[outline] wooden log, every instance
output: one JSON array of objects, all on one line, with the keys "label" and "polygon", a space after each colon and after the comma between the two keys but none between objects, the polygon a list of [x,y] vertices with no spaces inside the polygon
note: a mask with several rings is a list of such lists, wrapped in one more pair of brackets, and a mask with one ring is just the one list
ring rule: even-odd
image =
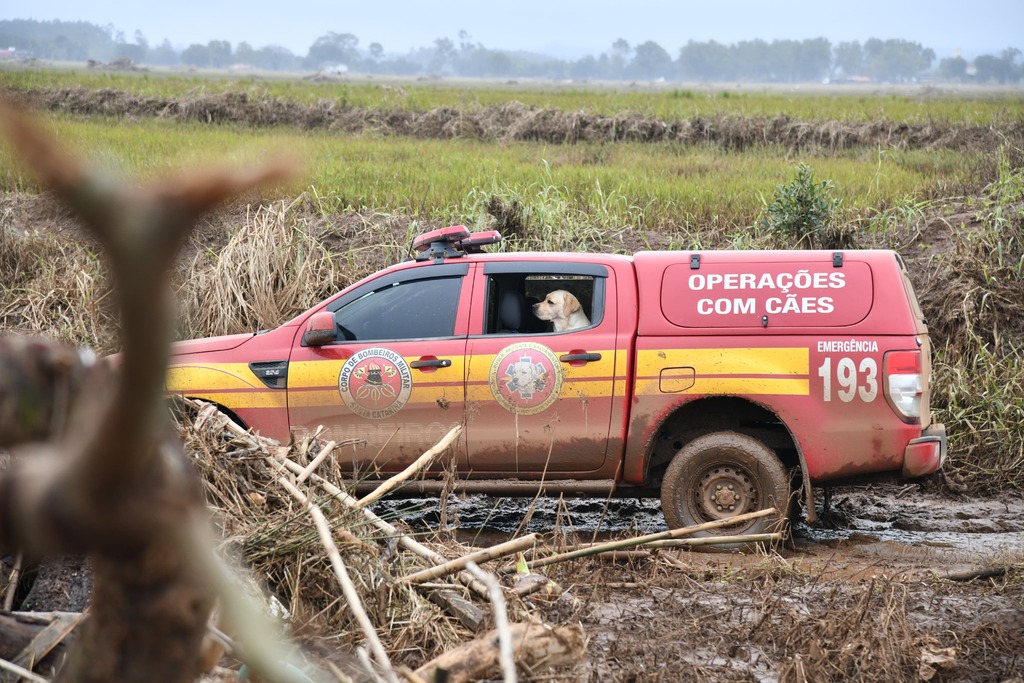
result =
[{"label": "wooden log", "polygon": [[[51,622],[60,617],[63,613],[9,613],[0,615],[0,659],[13,661],[32,644],[39,635],[44,632]],[[52,674],[64,659],[67,651],[69,639],[65,640],[54,645],[48,652],[32,662],[32,669],[47,674]],[[17,676],[11,676],[9,680],[16,680]],[[74,613],[65,613],[71,616],[78,616]]]},{"label": "wooden log", "polygon": [[36,663],[41,661],[58,645],[64,641],[79,624],[85,616],[83,613],[63,613],[56,616],[52,622],[41,631],[11,660],[13,664],[29,670],[34,670]]},{"label": "wooden log", "polygon": [[1024,565],[1002,565],[998,566],[992,566],[961,572],[949,573],[938,576],[937,578],[953,581],[962,582],[969,582],[977,579],[986,578],[994,578],[1003,576],[1010,570],[1024,568]]},{"label": "wooden log", "polygon": [[487,623],[488,619],[487,614],[471,602],[455,591],[447,589],[428,589],[427,598],[436,605],[456,618],[461,624],[474,633],[480,632]]},{"label": "wooden log", "polygon": [[[547,668],[562,668],[577,665],[584,656],[585,634],[580,626],[553,627],[547,624],[519,623],[510,626],[513,654],[517,663],[534,672]],[[417,669],[415,674],[425,680],[444,680],[448,683],[464,683],[497,677],[500,673],[498,634],[495,629],[479,637],[445,653]]]}]

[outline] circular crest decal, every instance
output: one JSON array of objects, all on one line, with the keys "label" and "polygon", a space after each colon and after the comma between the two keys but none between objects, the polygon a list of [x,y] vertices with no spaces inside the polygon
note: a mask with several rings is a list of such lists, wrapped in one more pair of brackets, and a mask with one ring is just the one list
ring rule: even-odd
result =
[{"label": "circular crest decal", "polygon": [[385,419],[400,411],[408,401],[412,388],[411,372],[404,358],[394,351],[380,347],[370,347],[357,352],[348,359],[341,369],[338,382],[340,395],[346,406],[361,417],[372,419]]},{"label": "circular crest decal", "polygon": [[491,366],[489,374],[489,385],[494,398],[508,411],[524,415],[531,415],[544,411],[556,401],[560,393],[563,379],[559,360],[551,350],[544,346],[533,342],[521,342],[507,347],[498,353]]}]

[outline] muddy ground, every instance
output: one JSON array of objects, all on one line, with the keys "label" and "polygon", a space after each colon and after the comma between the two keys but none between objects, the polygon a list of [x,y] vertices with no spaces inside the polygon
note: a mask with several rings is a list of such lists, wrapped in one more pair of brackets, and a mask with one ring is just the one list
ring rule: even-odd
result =
[{"label": "muddy ground", "polygon": [[[835,489],[817,524],[797,523],[792,540],[783,547],[739,552],[700,552],[665,550],[610,559],[583,559],[543,569],[566,593],[529,598],[535,615],[555,624],[580,624],[587,636],[587,659],[574,670],[523,675],[523,680],[570,681],[792,681],[855,680],[1016,681],[1024,678],[1024,498],[1017,496],[981,500],[958,496],[935,484],[880,485]],[[608,502],[543,498],[536,501],[475,496],[450,499],[446,507],[433,500],[382,502],[374,507],[380,515],[404,518],[425,540],[457,537],[461,542],[487,546],[528,530],[541,532],[549,544],[609,539],[665,529],[657,501],[615,500]],[[45,570],[23,608],[81,610],[83,573],[75,562],[66,562]]]},{"label": "muddy ground", "polygon": [[[1016,496],[982,500],[956,496],[939,484],[868,486],[835,490],[816,524],[797,523],[791,543],[775,550],[728,553],[663,550],[650,557],[583,560],[550,567],[546,572],[576,599],[537,600],[538,609],[552,622],[580,622],[589,638],[587,663],[556,680],[619,681],[667,681],[690,680],[745,681],[884,680],[1007,681],[1024,677],[1024,499]],[[657,501],[563,501],[541,498],[524,529],[582,541],[665,529]],[[486,545],[503,540],[521,526],[530,501],[476,497],[451,502],[443,511],[434,500],[384,504],[382,512],[401,512],[416,528],[436,530],[443,516],[463,540]]]}]

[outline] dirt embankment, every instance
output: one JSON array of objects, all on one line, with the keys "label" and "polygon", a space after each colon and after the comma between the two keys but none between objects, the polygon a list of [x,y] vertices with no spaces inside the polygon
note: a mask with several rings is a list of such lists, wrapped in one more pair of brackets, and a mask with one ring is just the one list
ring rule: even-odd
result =
[{"label": "dirt embankment", "polygon": [[178,99],[147,97],[111,89],[64,88],[14,92],[8,94],[33,107],[85,116],[146,117],[252,126],[291,126],[306,130],[321,129],[358,133],[367,132],[435,139],[471,138],[489,140],[524,140],[558,144],[586,142],[618,142],[710,144],[739,151],[757,145],[778,145],[792,149],[840,150],[863,146],[905,149],[995,149],[1004,144],[1020,146],[1024,141],[1024,121],[1002,130],[989,127],[910,124],[882,120],[863,123],[794,120],[784,115],[769,117],[723,116],[665,120],[628,113],[612,116],[533,107],[517,102],[482,108],[458,109],[445,107],[424,111],[355,107],[327,99],[305,105],[270,97],[254,97],[242,92],[194,96]]}]

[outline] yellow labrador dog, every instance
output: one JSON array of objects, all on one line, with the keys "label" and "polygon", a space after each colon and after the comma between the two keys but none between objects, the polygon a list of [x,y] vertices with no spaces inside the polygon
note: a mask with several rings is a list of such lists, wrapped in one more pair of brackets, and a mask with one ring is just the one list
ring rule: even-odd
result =
[{"label": "yellow labrador dog", "polygon": [[542,320],[553,322],[554,331],[562,331],[587,327],[591,324],[589,319],[583,311],[579,300],[566,290],[556,290],[547,294],[544,300],[533,305],[533,311],[536,317]]}]

